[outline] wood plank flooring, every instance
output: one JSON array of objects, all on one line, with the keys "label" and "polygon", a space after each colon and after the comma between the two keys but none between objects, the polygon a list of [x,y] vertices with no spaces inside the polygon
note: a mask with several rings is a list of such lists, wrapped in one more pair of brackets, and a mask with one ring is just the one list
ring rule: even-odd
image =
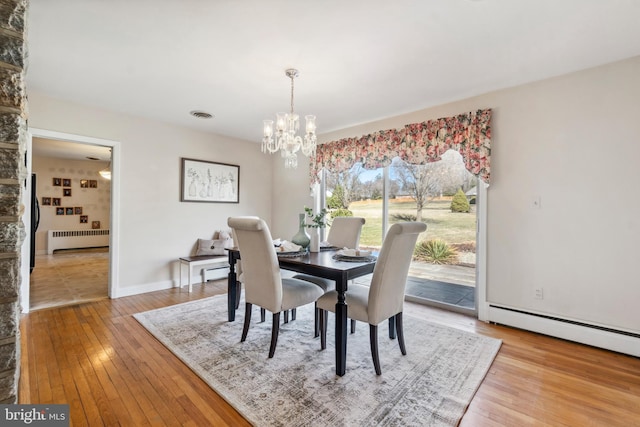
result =
[{"label": "wood plank flooring", "polygon": [[[152,336],[131,315],[135,313],[220,294],[226,291],[225,280],[195,286],[192,294],[174,289],[112,300],[106,299],[92,302],[36,311],[21,318],[21,375],[19,389],[19,403],[70,403],[72,426],[160,426],[248,426],[243,418],[196,375]],[[640,359],[507,327],[487,324],[463,315],[406,302],[405,313],[438,323],[503,340],[503,346],[459,425],[467,426],[640,426]]]}]

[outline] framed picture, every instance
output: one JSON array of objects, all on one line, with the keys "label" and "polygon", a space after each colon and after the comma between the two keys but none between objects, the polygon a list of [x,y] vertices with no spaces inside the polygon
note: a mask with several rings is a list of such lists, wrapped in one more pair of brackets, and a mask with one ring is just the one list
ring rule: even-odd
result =
[{"label": "framed picture", "polygon": [[66,207],[65,210],[65,214],[68,215],[74,215],[74,208],[72,207]]},{"label": "framed picture", "polygon": [[81,179],[80,182],[80,188],[89,188],[89,180],[85,179]]},{"label": "framed picture", "polygon": [[52,198],[52,205],[55,206],[61,206],[61,198]]},{"label": "framed picture", "polygon": [[42,197],[42,205],[45,206],[51,206],[52,201],[51,198],[52,197]]},{"label": "framed picture", "polygon": [[100,221],[92,221],[92,229],[100,229]]},{"label": "framed picture", "polygon": [[62,182],[62,186],[65,187],[71,187],[71,179],[63,179]]},{"label": "framed picture", "polygon": [[96,188],[98,187],[97,182],[98,184],[97,180],[89,180],[89,188]]},{"label": "framed picture", "polygon": [[82,215],[83,212],[83,208],[81,207],[74,207],[74,214],[77,215]]},{"label": "framed picture", "polygon": [[62,186],[62,179],[60,178],[53,178],[53,186]]},{"label": "framed picture", "polygon": [[65,213],[65,209],[62,207],[57,207],[56,210],[56,215],[64,215]]},{"label": "framed picture", "polygon": [[88,216],[86,215],[81,215],[80,218],[80,223],[88,223]]},{"label": "framed picture", "polygon": [[72,194],[71,188],[63,188],[63,196],[68,197],[70,197]]},{"label": "framed picture", "polygon": [[239,165],[234,165],[186,158],[182,158],[181,179],[181,201],[186,202],[239,203]]}]

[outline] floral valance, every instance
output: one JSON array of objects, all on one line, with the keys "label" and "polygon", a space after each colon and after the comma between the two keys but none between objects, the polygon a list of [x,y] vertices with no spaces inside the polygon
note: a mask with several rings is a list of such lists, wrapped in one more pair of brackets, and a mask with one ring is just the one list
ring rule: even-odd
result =
[{"label": "floral valance", "polygon": [[318,145],[315,157],[310,157],[310,174],[311,186],[319,181],[319,173],[323,168],[333,172],[343,172],[348,170],[356,163],[361,162],[364,169],[375,169],[389,165],[395,157],[412,164],[424,164],[440,160],[440,156],[449,149],[457,150],[462,156],[467,170],[489,184],[490,176],[491,109],[484,109],[455,116],[406,125],[402,128],[379,131],[356,138],[349,138]]}]

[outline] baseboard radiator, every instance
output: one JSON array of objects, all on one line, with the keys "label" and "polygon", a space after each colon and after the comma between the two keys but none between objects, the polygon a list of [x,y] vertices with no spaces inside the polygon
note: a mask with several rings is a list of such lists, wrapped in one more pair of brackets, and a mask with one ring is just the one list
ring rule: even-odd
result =
[{"label": "baseboard radiator", "polygon": [[640,333],[622,330],[571,320],[490,304],[489,309],[489,322],[505,325],[584,344],[634,356],[640,357]]},{"label": "baseboard radiator", "polygon": [[109,229],[92,229],[88,230],[49,230],[47,242],[47,254],[53,254],[55,250],[64,249],[76,249],[109,246]]}]

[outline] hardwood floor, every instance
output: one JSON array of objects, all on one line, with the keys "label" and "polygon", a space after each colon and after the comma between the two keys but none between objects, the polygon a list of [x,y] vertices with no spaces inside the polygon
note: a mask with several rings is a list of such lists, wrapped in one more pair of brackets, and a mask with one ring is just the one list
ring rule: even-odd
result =
[{"label": "hardwood floor", "polygon": [[[21,375],[19,389],[19,403],[70,403],[72,426],[111,426],[171,425],[180,426],[238,426],[249,425],[242,417],[167,349],[154,338],[131,316],[135,313],[223,293],[227,290],[225,280],[195,286],[192,294],[174,289],[112,300],[108,299],[33,312],[21,318]],[[406,303],[404,313],[463,330],[503,339],[503,346],[461,422],[460,426],[640,426],[640,359],[506,327],[487,324],[457,313]]]}]

